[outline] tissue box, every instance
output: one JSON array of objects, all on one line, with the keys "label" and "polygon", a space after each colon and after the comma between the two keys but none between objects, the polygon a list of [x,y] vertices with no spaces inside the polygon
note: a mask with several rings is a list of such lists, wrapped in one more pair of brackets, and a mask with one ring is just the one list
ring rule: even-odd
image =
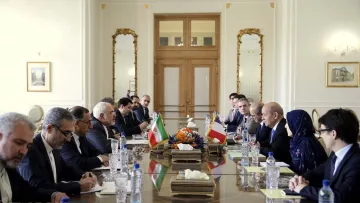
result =
[{"label": "tissue box", "polygon": [[170,180],[172,194],[187,195],[205,195],[212,196],[214,195],[215,185],[214,181],[211,176],[210,180],[187,180],[182,177],[181,178],[177,177],[172,177],[171,182]]}]

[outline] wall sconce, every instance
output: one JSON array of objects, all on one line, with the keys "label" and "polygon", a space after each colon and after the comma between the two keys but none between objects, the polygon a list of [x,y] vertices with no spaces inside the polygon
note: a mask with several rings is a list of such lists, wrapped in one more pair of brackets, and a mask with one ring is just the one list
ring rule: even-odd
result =
[{"label": "wall sconce", "polygon": [[359,45],[358,41],[355,36],[348,32],[338,32],[340,33],[335,33],[331,38],[329,44],[329,51],[335,53],[339,54],[340,52],[340,56],[343,57],[348,53],[358,51],[359,47]]}]

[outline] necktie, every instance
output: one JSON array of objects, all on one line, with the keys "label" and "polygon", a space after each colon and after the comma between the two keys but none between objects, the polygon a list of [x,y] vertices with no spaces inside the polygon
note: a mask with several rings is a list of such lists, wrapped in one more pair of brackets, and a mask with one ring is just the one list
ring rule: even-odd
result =
[{"label": "necktie", "polygon": [[74,139],[75,143],[80,154],[82,154],[81,146],[80,139],[79,137],[79,139],[75,138]]},{"label": "necktie", "polygon": [[231,121],[233,121],[234,117],[234,113],[235,111],[236,110],[232,109],[230,120]]},{"label": "necktie", "polygon": [[273,139],[275,132],[275,130],[273,128],[271,132],[271,136],[270,145],[273,141]]},{"label": "necktie", "polygon": [[0,172],[0,201],[1,203],[1,199],[3,203],[11,202],[12,198],[12,194],[11,187],[9,180],[9,178],[6,172],[6,170],[7,169],[3,168],[2,169]]},{"label": "necktie", "polygon": [[334,155],[331,160],[331,178],[334,174],[335,170],[335,165],[337,157],[338,156]]},{"label": "necktie", "polygon": [[52,150],[49,154],[49,158],[53,174],[54,179],[54,183],[57,183],[56,170],[55,160],[54,159],[53,153]]}]

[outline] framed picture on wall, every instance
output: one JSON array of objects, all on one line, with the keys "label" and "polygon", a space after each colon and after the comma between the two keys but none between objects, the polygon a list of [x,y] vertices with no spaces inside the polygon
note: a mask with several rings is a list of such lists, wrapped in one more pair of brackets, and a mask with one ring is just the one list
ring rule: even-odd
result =
[{"label": "framed picture on wall", "polygon": [[326,72],[326,86],[329,87],[359,87],[359,62],[329,62],[327,63]]},{"label": "framed picture on wall", "polygon": [[50,92],[50,86],[51,82],[50,73],[50,62],[27,62],[27,91],[30,92]]}]

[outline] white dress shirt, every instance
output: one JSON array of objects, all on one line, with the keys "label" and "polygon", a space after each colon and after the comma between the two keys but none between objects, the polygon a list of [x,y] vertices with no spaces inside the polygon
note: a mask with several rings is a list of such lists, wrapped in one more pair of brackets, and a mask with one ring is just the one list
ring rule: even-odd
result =
[{"label": "white dress shirt", "polygon": [[276,131],[276,129],[281,120],[279,120],[276,124],[272,129],[274,130],[272,131]]},{"label": "white dress shirt", "polygon": [[107,139],[109,139],[109,135],[107,127],[104,125],[102,126],[104,127],[107,137]]},{"label": "white dress shirt", "polygon": [[56,167],[54,157],[52,152],[53,150],[51,146],[47,143],[43,136],[41,136],[45,147],[48,154],[48,155],[50,162],[53,174],[55,184],[56,182],[57,184],[57,180]]},{"label": "white dress shirt", "polygon": [[338,167],[341,162],[345,156],[352,146],[354,144],[350,144],[346,146],[336,152],[335,153],[335,154],[337,158],[336,157],[335,168],[333,174],[333,175],[335,174]]},{"label": "white dress shirt", "polygon": [[73,137],[78,150],[81,155],[82,153],[82,152],[80,148],[80,145],[79,136],[74,133],[73,132]]},{"label": "white dress shirt", "polygon": [[10,181],[6,170],[2,163],[0,161],[0,189],[1,197],[0,202],[7,203],[12,201],[12,193]]}]

